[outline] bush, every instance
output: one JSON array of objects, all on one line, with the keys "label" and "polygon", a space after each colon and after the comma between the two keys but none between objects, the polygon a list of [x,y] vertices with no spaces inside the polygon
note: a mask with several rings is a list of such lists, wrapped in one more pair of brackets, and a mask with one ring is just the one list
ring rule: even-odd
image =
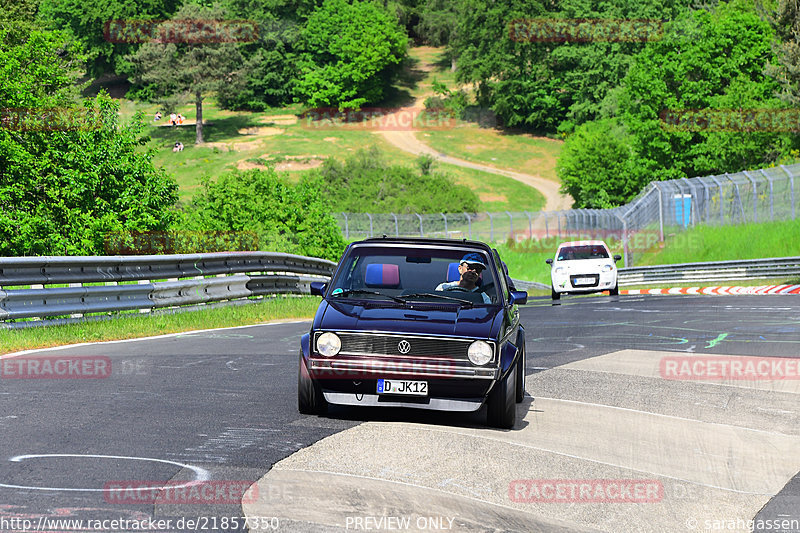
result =
[{"label": "bush", "polygon": [[234,171],[221,175],[216,181],[204,180],[201,191],[194,197],[186,215],[185,225],[188,230],[254,232],[258,237],[259,249],[317,257],[337,261],[346,244],[336,221],[330,214],[332,208],[322,191],[312,182],[303,182],[297,185],[290,184],[271,167],[266,170]]},{"label": "bush", "polygon": [[[428,164],[419,163],[418,169],[396,165],[388,165],[384,160],[380,151],[374,147],[368,150],[361,150],[343,162],[331,158],[325,161],[320,171],[307,176],[303,181],[315,184],[330,200],[336,207],[336,211],[362,213],[439,213],[476,212],[480,204],[478,197],[467,187],[455,184],[447,174],[432,171]],[[364,198],[369,198],[371,202],[365,202]]]}]

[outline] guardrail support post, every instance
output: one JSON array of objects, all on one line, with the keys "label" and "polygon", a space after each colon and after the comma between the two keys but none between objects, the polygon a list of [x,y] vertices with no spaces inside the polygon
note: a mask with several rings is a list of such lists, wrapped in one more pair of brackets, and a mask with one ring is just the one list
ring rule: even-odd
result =
[{"label": "guardrail support post", "polygon": [[399,237],[399,228],[398,219],[395,213],[389,213],[393,216],[395,223],[396,233],[396,237]]},{"label": "guardrail support post", "polygon": [[373,224],[373,218],[371,214],[370,213],[366,213],[369,219],[370,223],[370,237],[373,237],[374,235]]},{"label": "guardrail support post", "polygon": [[444,230],[445,238],[448,238],[448,232],[447,219],[444,213],[440,213],[444,220]]},{"label": "guardrail support post", "polygon": [[513,239],[513,235],[514,231],[513,226],[513,216],[509,211],[505,211],[508,216],[509,216],[510,220],[510,224],[509,239]]},{"label": "guardrail support post", "polygon": [[472,239],[471,221],[471,217],[468,213],[464,212],[465,217],[466,217],[468,222],[468,226],[469,238]]},{"label": "guardrail support post", "polygon": [[490,242],[493,242],[494,238],[493,222],[493,218],[491,214],[492,213],[487,212],[488,217],[489,215],[490,223]]},{"label": "guardrail support post", "polygon": [[421,215],[417,213],[414,214],[419,218],[420,226],[420,236],[423,237],[424,237],[423,226],[423,221]]}]

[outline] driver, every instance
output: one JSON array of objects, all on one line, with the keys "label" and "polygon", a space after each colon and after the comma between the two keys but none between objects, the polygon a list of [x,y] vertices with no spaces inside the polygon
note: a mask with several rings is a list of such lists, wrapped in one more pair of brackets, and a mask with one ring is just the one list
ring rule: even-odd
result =
[{"label": "driver", "polygon": [[[458,267],[460,277],[459,281],[445,282],[438,285],[435,290],[438,291],[455,291],[478,292],[480,288],[478,282],[480,275],[487,267],[482,258],[478,253],[467,253],[461,260]],[[481,292],[484,303],[491,303],[491,299],[485,292]]]}]

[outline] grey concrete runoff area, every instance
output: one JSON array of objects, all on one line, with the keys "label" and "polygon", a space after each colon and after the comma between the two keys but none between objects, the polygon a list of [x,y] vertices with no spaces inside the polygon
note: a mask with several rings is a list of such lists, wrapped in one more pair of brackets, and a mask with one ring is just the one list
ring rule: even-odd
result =
[{"label": "grey concrete runoff area", "polygon": [[[65,525],[54,520],[82,520],[80,531],[374,531],[663,532],[720,531],[799,533],[800,521],[800,299],[796,296],[641,296],[533,298],[520,311],[527,334],[527,398],[517,407],[518,423],[508,432],[485,427],[485,411],[463,414],[335,407],[324,417],[300,415],[295,408],[299,338],[311,325],[304,321],[195,332],[131,341],[94,344],[0,356],[0,368],[31,359],[83,358],[109,362],[110,373],[90,379],[57,379],[40,375],[0,377],[0,532],[77,531],[77,524]],[[244,497],[143,501],[115,497],[109,486],[167,487],[199,481],[249,487]],[[130,527],[133,520],[150,521],[148,529]],[[127,529],[112,528],[114,520],[128,520]]]}]

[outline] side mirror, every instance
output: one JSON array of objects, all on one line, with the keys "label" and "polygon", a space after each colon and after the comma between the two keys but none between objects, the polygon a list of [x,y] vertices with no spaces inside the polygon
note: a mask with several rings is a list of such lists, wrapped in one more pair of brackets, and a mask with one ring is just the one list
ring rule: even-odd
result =
[{"label": "side mirror", "polygon": [[522,304],[526,304],[527,302],[528,293],[524,291],[511,291],[509,294],[509,305]]},{"label": "side mirror", "polygon": [[323,295],[327,287],[327,283],[323,282],[310,282],[310,291],[311,295],[325,296]]},{"label": "side mirror", "polygon": [[546,263],[552,266],[553,262],[553,260],[554,259],[550,258],[545,260]]},{"label": "side mirror", "polygon": [[616,262],[622,259],[621,255],[617,254],[613,256],[614,261]]}]

